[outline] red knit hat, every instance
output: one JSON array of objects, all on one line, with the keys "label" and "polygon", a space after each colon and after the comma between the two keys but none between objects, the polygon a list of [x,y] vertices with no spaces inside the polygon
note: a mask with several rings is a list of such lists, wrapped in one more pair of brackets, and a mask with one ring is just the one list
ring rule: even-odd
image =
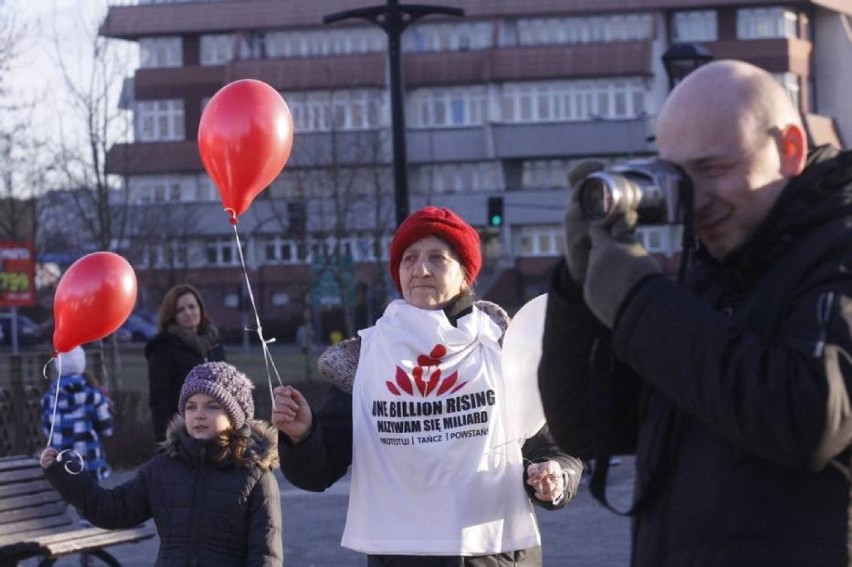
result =
[{"label": "red knit hat", "polygon": [[425,237],[435,236],[447,242],[456,253],[465,272],[467,283],[473,284],[481,268],[482,262],[480,248],[480,240],[477,231],[449,209],[428,206],[410,214],[397,229],[392,241],[390,251],[390,271],[397,290],[401,292],[399,269],[403,253],[411,244]]}]

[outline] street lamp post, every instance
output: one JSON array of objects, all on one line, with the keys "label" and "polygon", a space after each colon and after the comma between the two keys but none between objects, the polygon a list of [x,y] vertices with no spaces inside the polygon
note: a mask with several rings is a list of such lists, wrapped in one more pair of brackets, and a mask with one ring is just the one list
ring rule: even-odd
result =
[{"label": "street lamp post", "polygon": [[393,165],[395,189],[395,207],[397,226],[408,216],[409,204],[407,177],[407,162],[405,132],[405,123],[401,71],[401,34],[408,25],[420,18],[432,14],[464,16],[463,10],[458,8],[428,5],[400,5],[398,0],[387,0],[387,4],[343,11],[325,16],[323,22],[329,24],[348,19],[360,18],[368,21],[382,28],[388,36],[389,73],[391,108],[393,155]]},{"label": "street lamp post", "polygon": [[690,73],[699,67],[713,60],[714,57],[710,51],[700,45],[689,43],[673,43],[666,51],[661,58],[667,74],[669,83],[669,90],[673,89],[678,83]]}]

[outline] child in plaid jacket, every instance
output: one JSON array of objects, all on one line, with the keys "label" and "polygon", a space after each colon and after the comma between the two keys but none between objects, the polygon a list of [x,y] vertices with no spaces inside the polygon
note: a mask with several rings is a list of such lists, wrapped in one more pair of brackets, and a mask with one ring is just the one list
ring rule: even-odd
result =
[{"label": "child in plaid jacket", "polygon": [[[102,480],[108,477],[111,470],[105,459],[101,439],[113,435],[113,418],[110,400],[101,389],[92,384],[85,372],[86,366],[85,351],[79,346],[66,353],[61,353],[61,376],[53,380],[50,387],[41,399],[43,433],[47,438],[50,434],[51,424],[55,415],[52,438],[48,440],[48,445],[60,451],[68,449],[73,450],[82,457],[84,468],[97,480]],[[56,406],[54,415],[54,402]]]}]

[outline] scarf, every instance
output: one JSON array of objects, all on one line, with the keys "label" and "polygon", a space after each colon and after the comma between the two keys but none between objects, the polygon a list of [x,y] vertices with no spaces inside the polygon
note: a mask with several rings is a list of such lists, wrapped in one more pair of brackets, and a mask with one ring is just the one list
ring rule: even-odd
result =
[{"label": "scarf", "polygon": [[210,351],[219,339],[218,329],[212,323],[195,333],[177,324],[169,324],[167,331],[195,352],[202,358],[206,358]]}]

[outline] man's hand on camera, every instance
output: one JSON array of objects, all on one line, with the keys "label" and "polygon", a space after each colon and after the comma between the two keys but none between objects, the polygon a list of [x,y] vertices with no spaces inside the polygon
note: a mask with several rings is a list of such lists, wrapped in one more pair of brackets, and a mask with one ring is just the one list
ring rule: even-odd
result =
[{"label": "man's hand on camera", "polygon": [[635,237],[635,230],[638,214],[634,211],[630,211],[610,225],[591,224],[589,228],[591,243],[586,276],[584,283],[584,297],[589,308],[603,324],[612,329],[620,307],[633,287],[647,276],[661,271],[657,264]]},{"label": "man's hand on camera", "polygon": [[589,251],[591,244],[589,236],[589,222],[582,213],[577,198],[577,188],[580,182],[588,175],[604,168],[603,162],[595,160],[587,160],[581,162],[569,171],[568,176],[569,183],[572,188],[569,194],[563,221],[563,225],[565,240],[565,254],[567,267],[574,281],[581,284],[585,277],[588,264]]}]

